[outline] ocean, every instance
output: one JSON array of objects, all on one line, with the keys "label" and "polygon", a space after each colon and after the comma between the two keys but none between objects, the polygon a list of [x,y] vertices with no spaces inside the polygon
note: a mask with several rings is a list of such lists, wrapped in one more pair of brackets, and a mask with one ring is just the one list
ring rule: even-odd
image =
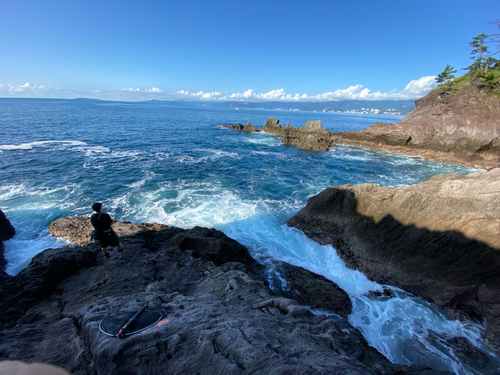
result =
[{"label": "ocean", "polygon": [[478,172],[478,169],[433,162],[407,156],[349,146],[324,152],[313,152],[283,145],[273,135],[265,133],[246,133],[222,128],[223,124],[250,123],[257,127],[263,126],[269,117],[279,118],[282,125],[302,126],[309,120],[320,120],[329,131],[360,130],[378,121],[397,122],[402,117],[376,115],[224,108],[192,103],[147,102],[137,103],[82,100],[31,99],[0,99],[0,207],[17,230],[14,238],[5,242],[8,274],[15,275],[28,265],[31,258],[45,249],[68,245],[65,241],[54,238],[48,234],[48,224],[61,217],[90,214],[92,202],[103,201],[103,210],[116,219],[137,222],[156,222],[184,228],[196,226],[214,227],[248,247],[253,257],[265,264],[277,259],[309,269],[335,282],[350,295],[354,307],[349,322],[361,331],[369,343],[394,363],[426,365],[460,374],[478,374],[484,372],[469,361],[464,361],[446,340],[453,337],[465,337],[496,364],[500,363],[484,343],[484,322],[466,323],[447,320],[442,311],[402,290],[390,287],[398,297],[383,301],[370,299],[365,293],[384,287],[370,281],[359,271],[347,269],[331,246],[321,246],[305,237],[302,232],[286,225],[287,220],[305,205],[308,198],[333,185],[369,183],[397,187],[419,183],[437,174]]}]

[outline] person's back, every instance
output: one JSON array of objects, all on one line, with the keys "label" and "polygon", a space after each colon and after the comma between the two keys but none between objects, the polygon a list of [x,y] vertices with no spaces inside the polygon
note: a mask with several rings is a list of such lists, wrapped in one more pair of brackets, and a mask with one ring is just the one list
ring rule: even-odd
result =
[{"label": "person's back", "polygon": [[94,213],[91,217],[91,222],[94,228],[99,232],[104,232],[110,229],[111,229],[111,225],[113,222],[112,218],[108,214],[99,212],[100,213]]},{"label": "person's back", "polygon": [[107,251],[107,247],[111,246],[116,247],[119,252],[122,251],[122,247],[118,237],[116,233],[112,230],[111,226],[113,223],[113,219],[107,214],[101,212],[102,204],[103,203],[97,202],[92,205],[92,209],[96,211],[91,217],[91,225],[95,228],[97,233],[96,238],[100,243],[101,249],[105,257],[109,259],[109,255]]}]

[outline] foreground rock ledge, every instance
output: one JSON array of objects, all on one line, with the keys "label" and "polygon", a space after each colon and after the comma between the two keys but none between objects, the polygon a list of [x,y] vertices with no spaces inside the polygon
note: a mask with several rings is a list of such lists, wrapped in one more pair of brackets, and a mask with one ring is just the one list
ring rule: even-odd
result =
[{"label": "foreground rock ledge", "polygon": [[[301,374],[436,374],[440,372],[423,368],[394,365],[367,344],[361,334],[350,326],[345,318],[351,308],[348,296],[330,281],[303,269],[281,263],[277,265],[279,272],[291,281],[287,289],[269,288],[267,271],[254,261],[245,247],[216,230],[197,227],[187,230],[155,224],[116,223],[115,228],[121,235],[124,252],[111,251],[111,260],[106,260],[96,245],[89,242],[90,224],[88,218],[59,219],[49,227],[51,232],[66,238],[73,238],[83,245],[46,250],[34,258],[28,267],[16,276],[7,278],[0,288],[0,360],[14,359],[29,362],[43,362],[61,366],[73,374],[244,374]],[[116,312],[138,309],[147,302],[150,309],[162,312],[164,317],[157,325],[121,340],[100,333],[98,326],[101,319]],[[302,304],[322,309],[333,315],[314,315]]]},{"label": "foreground rock ledge", "polygon": [[494,348],[500,349],[500,167],[487,172],[470,174],[466,176],[450,174],[437,176],[417,185],[400,188],[380,187],[372,184],[334,186],[309,199],[306,206],[295,216],[288,221],[289,225],[301,229],[307,236],[321,244],[332,244],[349,267],[360,270],[374,281],[397,286],[442,306],[463,310],[472,316],[488,318],[487,337]]}]

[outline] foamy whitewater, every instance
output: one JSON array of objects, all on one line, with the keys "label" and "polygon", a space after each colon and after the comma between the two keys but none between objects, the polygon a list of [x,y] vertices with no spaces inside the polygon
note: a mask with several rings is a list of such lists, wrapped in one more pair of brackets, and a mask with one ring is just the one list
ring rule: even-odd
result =
[{"label": "foamy whitewater", "polygon": [[385,300],[368,298],[366,293],[384,288],[368,280],[362,273],[347,268],[331,246],[321,246],[305,237],[303,233],[286,225],[286,221],[305,205],[308,198],[333,185],[369,183],[395,187],[415,184],[441,173],[470,173],[478,170],[426,161],[405,156],[353,147],[341,148],[319,153],[284,146],[270,134],[238,132],[222,128],[221,124],[250,123],[258,127],[264,125],[268,117],[277,117],[283,125],[303,126],[307,120],[321,120],[327,129],[333,131],[360,130],[378,121],[397,122],[401,117],[303,112],[234,109],[170,103],[122,103],[75,100],[0,99],[0,207],[17,230],[15,237],[5,243],[8,274],[15,275],[27,266],[32,257],[47,248],[67,245],[48,234],[47,225],[60,217],[90,214],[93,201],[103,201],[105,210],[117,219],[138,222],[157,222],[184,228],[196,226],[214,227],[248,247],[254,258],[272,268],[272,261],[276,259],[300,266],[322,275],[335,282],[350,295],[354,307],[349,322],[362,332],[369,343],[394,363],[423,365],[460,374],[479,374],[485,372],[461,361],[445,339],[464,336],[496,363],[500,363],[484,344],[484,324],[448,321],[439,309],[401,290],[387,286],[398,297]]}]

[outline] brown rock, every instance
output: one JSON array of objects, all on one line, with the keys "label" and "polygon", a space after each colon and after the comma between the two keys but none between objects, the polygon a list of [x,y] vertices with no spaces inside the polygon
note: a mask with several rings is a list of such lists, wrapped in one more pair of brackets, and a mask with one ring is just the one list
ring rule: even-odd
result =
[{"label": "brown rock", "polygon": [[400,122],[395,124],[377,123],[361,131],[348,132],[335,134],[334,138],[339,142],[396,152],[417,155],[434,160],[481,167],[486,168],[492,168],[500,166],[500,98],[495,95],[481,89],[473,82],[456,93],[446,93],[439,87],[429,93],[426,97],[419,99],[415,102],[415,109]]},{"label": "brown rock", "polygon": [[256,127],[252,125],[248,122],[243,126],[242,130],[246,132],[257,132],[259,131]]}]

